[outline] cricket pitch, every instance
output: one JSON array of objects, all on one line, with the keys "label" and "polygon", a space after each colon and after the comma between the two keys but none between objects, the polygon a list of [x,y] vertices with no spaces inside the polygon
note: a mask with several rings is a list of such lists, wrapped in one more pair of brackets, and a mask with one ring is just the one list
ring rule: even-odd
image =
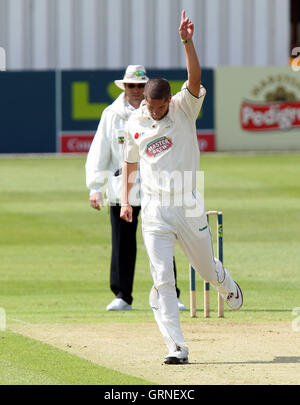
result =
[{"label": "cricket pitch", "polygon": [[8,329],[51,345],[103,366],[150,381],[156,384],[165,385],[259,385],[300,384],[300,332],[293,331],[290,322],[246,323],[223,322],[219,321],[211,322],[197,318],[194,322],[182,323],[183,333],[189,345],[189,365],[164,365],[163,360],[167,352],[166,347],[155,323],[123,323],[113,324],[109,323],[64,325],[60,324],[46,325],[37,324],[31,325],[10,325]]}]

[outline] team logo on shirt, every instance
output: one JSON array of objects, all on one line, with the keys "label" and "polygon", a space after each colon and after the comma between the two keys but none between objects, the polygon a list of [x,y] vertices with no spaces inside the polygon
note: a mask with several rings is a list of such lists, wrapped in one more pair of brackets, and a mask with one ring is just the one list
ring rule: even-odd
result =
[{"label": "team logo on shirt", "polygon": [[120,144],[124,144],[124,136],[119,136],[118,139],[118,143]]},{"label": "team logo on shirt", "polygon": [[149,143],[146,148],[147,155],[151,157],[154,157],[169,149],[173,145],[171,139],[164,136],[165,137],[161,137]]}]

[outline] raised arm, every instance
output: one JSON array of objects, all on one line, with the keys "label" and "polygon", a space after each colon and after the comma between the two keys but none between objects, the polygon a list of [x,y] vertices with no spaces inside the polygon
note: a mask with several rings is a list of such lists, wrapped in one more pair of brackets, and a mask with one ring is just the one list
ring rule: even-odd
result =
[{"label": "raised arm", "polygon": [[179,33],[184,46],[185,54],[186,58],[186,62],[188,77],[188,82],[187,86],[189,90],[194,96],[198,97],[199,95],[201,80],[201,70],[197,54],[192,40],[194,32],[194,24],[185,16],[185,12],[183,9],[181,17],[181,22],[179,28]]}]

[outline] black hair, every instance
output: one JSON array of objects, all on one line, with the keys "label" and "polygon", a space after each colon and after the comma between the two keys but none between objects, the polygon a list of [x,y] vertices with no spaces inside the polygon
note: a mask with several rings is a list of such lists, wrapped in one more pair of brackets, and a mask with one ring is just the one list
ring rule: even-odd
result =
[{"label": "black hair", "polygon": [[155,79],[151,79],[146,83],[144,91],[144,97],[146,98],[148,97],[155,100],[162,99],[168,100],[169,97],[171,93],[170,85],[168,81],[169,80],[167,80],[163,78],[153,78]]}]

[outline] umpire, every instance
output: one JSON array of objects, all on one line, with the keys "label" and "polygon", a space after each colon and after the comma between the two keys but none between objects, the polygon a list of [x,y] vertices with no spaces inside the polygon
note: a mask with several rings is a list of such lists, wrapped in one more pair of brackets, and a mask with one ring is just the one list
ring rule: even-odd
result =
[{"label": "umpire", "polygon": [[[110,272],[110,287],[115,296],[112,302],[107,306],[105,310],[132,310],[132,295],[137,248],[136,237],[140,207],[140,183],[138,177],[130,194],[130,201],[133,208],[133,221],[129,223],[120,218],[122,181],[122,174],[124,130],[131,113],[137,109],[144,97],[143,93],[145,85],[148,80],[144,66],[140,65],[129,65],[122,80],[115,80],[115,84],[123,90],[120,96],[109,106],[104,110],[88,154],[86,164],[86,184],[90,191],[90,206],[97,210],[105,203],[101,190],[107,180],[107,197],[110,207],[110,218],[112,230],[112,250]],[[185,306],[179,299],[180,292],[176,285],[179,309],[184,310]],[[176,278],[176,266],[174,261],[175,280]]]}]

